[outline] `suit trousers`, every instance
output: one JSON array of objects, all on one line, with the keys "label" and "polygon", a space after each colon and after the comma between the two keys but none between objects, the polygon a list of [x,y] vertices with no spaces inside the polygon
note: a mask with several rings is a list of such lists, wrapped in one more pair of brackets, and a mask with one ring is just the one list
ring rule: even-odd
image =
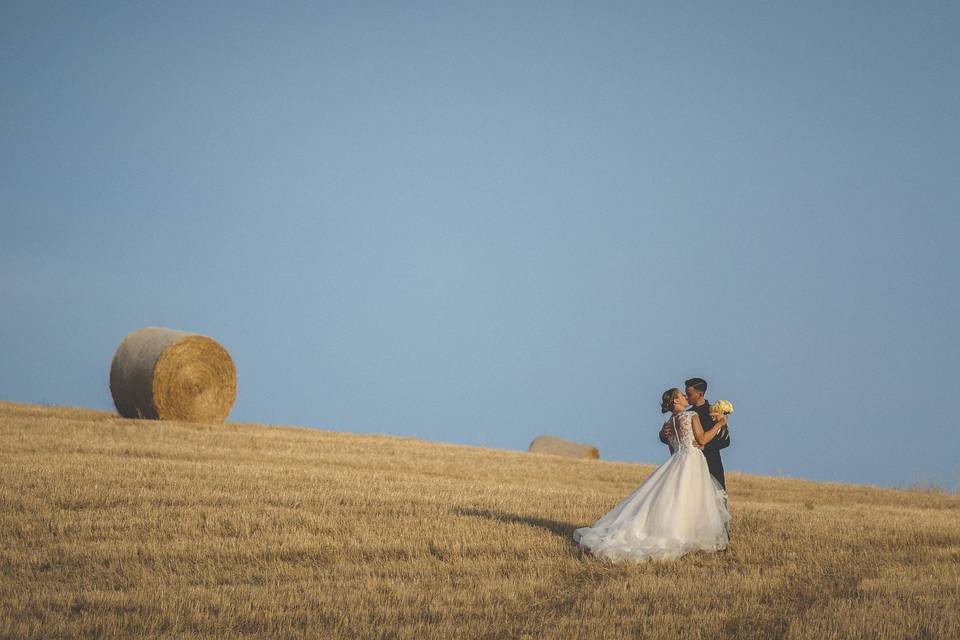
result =
[{"label": "suit trousers", "polygon": [[717,480],[722,487],[726,490],[725,484],[724,469],[719,451],[714,451],[708,452],[704,452],[710,474]]}]

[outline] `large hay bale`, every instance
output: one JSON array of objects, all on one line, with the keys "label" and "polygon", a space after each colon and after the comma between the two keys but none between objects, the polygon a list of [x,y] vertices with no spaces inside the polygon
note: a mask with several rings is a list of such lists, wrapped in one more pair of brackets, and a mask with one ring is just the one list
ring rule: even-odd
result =
[{"label": "large hay bale", "polygon": [[121,416],[132,418],[143,418],[200,422],[223,422],[230,412],[236,397],[237,380],[234,362],[224,347],[211,338],[197,334],[156,327],[148,327],[133,332],[126,336],[117,349],[112,361],[110,373],[110,387],[115,405]]},{"label": "large hay bale", "polygon": [[530,452],[541,453],[588,459],[599,459],[599,452],[596,447],[549,435],[540,435],[531,442],[528,451]]}]

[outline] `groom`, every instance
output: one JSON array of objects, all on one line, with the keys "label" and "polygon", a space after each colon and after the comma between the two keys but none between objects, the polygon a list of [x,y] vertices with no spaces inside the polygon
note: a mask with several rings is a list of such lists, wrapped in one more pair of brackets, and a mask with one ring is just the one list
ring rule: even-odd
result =
[{"label": "groom", "polygon": [[[705,431],[710,429],[717,423],[710,414],[710,403],[705,399],[704,395],[707,388],[707,382],[701,378],[692,378],[685,381],[686,395],[690,405],[689,410],[696,411],[699,416],[702,427]],[[726,489],[723,465],[720,454],[720,450],[729,446],[730,442],[728,430],[724,426],[714,438],[703,447],[703,452],[707,462],[710,474]],[[668,424],[660,432],[660,440],[673,450],[670,441],[672,427]],[[727,417],[723,416],[719,419],[725,423]]]}]

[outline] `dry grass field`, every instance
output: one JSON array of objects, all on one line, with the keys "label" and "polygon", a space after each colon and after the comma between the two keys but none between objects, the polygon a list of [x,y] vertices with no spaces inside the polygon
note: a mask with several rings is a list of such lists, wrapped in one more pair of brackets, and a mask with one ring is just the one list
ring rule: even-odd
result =
[{"label": "dry grass field", "polygon": [[960,638],[960,496],[933,491],[904,491],[729,473],[733,544],[728,552],[636,566],[608,566],[582,553],[570,540],[573,528],[590,524],[645,478],[652,466],[594,461],[423,442],[418,440],[252,424],[207,425],[122,419],[106,412],[0,402],[0,636],[22,638],[158,636],[324,638],[807,638]]}]

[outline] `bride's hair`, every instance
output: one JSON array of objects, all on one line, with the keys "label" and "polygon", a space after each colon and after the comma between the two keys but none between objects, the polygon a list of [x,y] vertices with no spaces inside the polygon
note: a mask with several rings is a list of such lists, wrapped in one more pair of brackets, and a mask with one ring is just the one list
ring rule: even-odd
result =
[{"label": "bride's hair", "polygon": [[663,414],[673,411],[673,402],[677,395],[681,393],[678,388],[670,388],[662,394],[661,410]]}]

